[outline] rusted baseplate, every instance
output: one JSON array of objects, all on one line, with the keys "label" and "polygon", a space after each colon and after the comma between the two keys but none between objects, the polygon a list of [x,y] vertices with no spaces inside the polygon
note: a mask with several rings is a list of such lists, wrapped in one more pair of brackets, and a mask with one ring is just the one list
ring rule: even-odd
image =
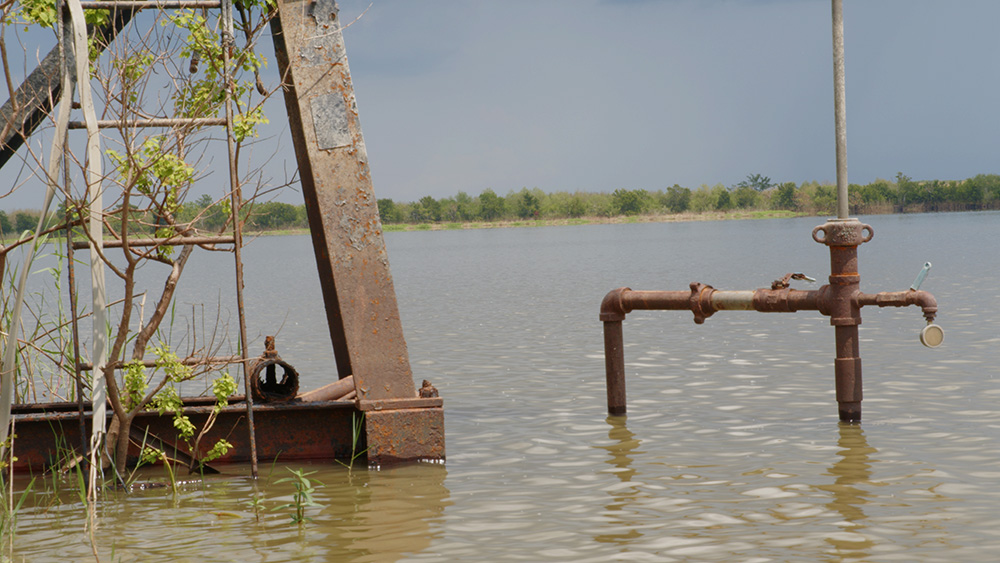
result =
[{"label": "rusted baseplate", "polygon": [[[254,405],[257,453],[260,461],[328,460],[352,458],[352,429],[356,420],[363,421],[363,431],[356,451],[365,451],[369,466],[411,461],[441,461],[445,458],[443,401],[439,398],[415,398],[373,402],[342,401],[292,402]],[[62,464],[81,453],[80,420],[73,402],[15,406],[14,471],[37,473]],[[233,443],[233,450],[212,465],[247,462],[250,457],[245,405],[240,397],[223,409],[213,427],[202,441],[202,455],[220,438]],[[154,411],[139,414],[133,424],[139,435],[149,433],[172,447],[183,456],[191,454],[183,441],[177,438],[170,414],[161,416]],[[212,399],[188,399],[184,411],[196,427],[201,428],[212,409]],[[134,444],[129,457],[137,460],[140,444]],[[85,432],[90,433],[89,407],[85,413]]]}]

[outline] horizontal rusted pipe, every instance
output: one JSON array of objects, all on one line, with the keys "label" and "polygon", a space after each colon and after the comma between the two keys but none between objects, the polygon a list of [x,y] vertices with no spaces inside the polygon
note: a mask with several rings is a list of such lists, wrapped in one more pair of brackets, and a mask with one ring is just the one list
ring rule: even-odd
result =
[{"label": "horizontal rusted pipe", "polygon": [[897,292],[882,292],[874,294],[857,293],[856,300],[858,307],[869,305],[876,305],[880,307],[893,306],[897,307],[910,306],[920,306],[927,321],[931,322],[935,319],[937,310],[937,302],[933,295],[928,292],[920,290],[908,290]]},{"label": "horizontal rusted pipe", "polygon": [[614,289],[606,295],[601,306],[600,321],[619,321],[634,310],[692,310],[696,315],[696,323],[700,313],[706,317],[720,310],[752,310],[760,312],[793,312],[801,310],[817,310],[823,312],[829,286],[824,286],[817,290],[806,291],[790,289],[720,290],[698,283],[693,283],[691,291],[636,291],[626,287]]},{"label": "horizontal rusted pipe", "polygon": [[600,321],[622,321],[628,313],[634,310],[689,310],[691,293],[686,291],[634,291],[627,287],[611,290],[605,297],[601,304]]},{"label": "horizontal rusted pipe", "polygon": [[335,400],[343,399],[355,389],[354,377],[351,375],[337,381],[316,389],[299,394],[296,398],[305,402]]}]

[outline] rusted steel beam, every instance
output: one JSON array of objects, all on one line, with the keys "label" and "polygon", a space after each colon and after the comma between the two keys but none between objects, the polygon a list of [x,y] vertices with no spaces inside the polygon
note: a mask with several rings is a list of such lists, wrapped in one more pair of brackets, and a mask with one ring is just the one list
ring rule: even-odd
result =
[{"label": "rusted steel beam", "polygon": [[283,78],[283,88],[335,355],[339,377],[354,376],[357,395],[362,401],[414,397],[415,389],[376,203],[335,1],[277,0],[277,16],[271,22],[279,73]]},{"label": "rusted steel beam", "polygon": [[[14,94],[0,109],[0,168],[2,168],[51,111],[55,102],[61,98],[61,67],[58,45],[44,57],[37,67],[33,70]],[[108,22],[91,30],[90,36],[99,40],[90,42],[102,51],[129,22],[135,13],[134,9],[117,9],[112,12]]]}]

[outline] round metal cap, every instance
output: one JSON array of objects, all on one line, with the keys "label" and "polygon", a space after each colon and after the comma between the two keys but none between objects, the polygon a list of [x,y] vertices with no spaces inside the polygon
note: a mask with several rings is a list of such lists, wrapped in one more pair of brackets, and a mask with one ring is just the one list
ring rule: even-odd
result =
[{"label": "round metal cap", "polygon": [[921,330],[919,338],[922,344],[927,347],[934,348],[939,346],[944,341],[944,332],[942,328],[935,324],[929,324]]}]

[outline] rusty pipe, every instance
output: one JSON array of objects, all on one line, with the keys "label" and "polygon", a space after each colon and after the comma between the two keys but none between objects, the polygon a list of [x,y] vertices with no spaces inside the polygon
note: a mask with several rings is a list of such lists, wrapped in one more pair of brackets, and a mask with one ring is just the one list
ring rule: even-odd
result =
[{"label": "rusty pipe", "polygon": [[858,307],[869,305],[876,305],[881,307],[896,306],[894,307],[915,306],[921,307],[925,319],[930,323],[935,319],[937,311],[937,302],[933,295],[924,290],[910,290],[895,292],[882,292],[875,294],[858,293],[855,298]]},{"label": "rusty pipe", "polygon": [[793,312],[801,310],[816,310],[828,315],[829,286],[807,291],[791,289],[721,290],[697,282],[691,284],[691,291],[639,291],[624,287],[611,290],[602,301],[600,312],[600,321],[623,321],[627,314],[635,310],[690,310],[696,314],[695,322],[701,324],[703,320],[717,311],[728,310],[751,310],[761,312]]},{"label": "rusty pipe", "polygon": [[600,308],[600,318],[604,327],[606,373],[608,412],[612,415],[626,414],[626,395],[622,324],[627,314],[635,310],[692,310],[696,324],[700,324],[715,312],[721,310],[754,310],[762,312],[792,312],[800,310],[820,310],[827,291],[826,286],[814,291],[803,291],[786,288],[778,289],[759,289],[751,291],[724,291],[697,282],[690,284],[690,291],[636,291],[626,287],[617,288],[605,295]]}]

